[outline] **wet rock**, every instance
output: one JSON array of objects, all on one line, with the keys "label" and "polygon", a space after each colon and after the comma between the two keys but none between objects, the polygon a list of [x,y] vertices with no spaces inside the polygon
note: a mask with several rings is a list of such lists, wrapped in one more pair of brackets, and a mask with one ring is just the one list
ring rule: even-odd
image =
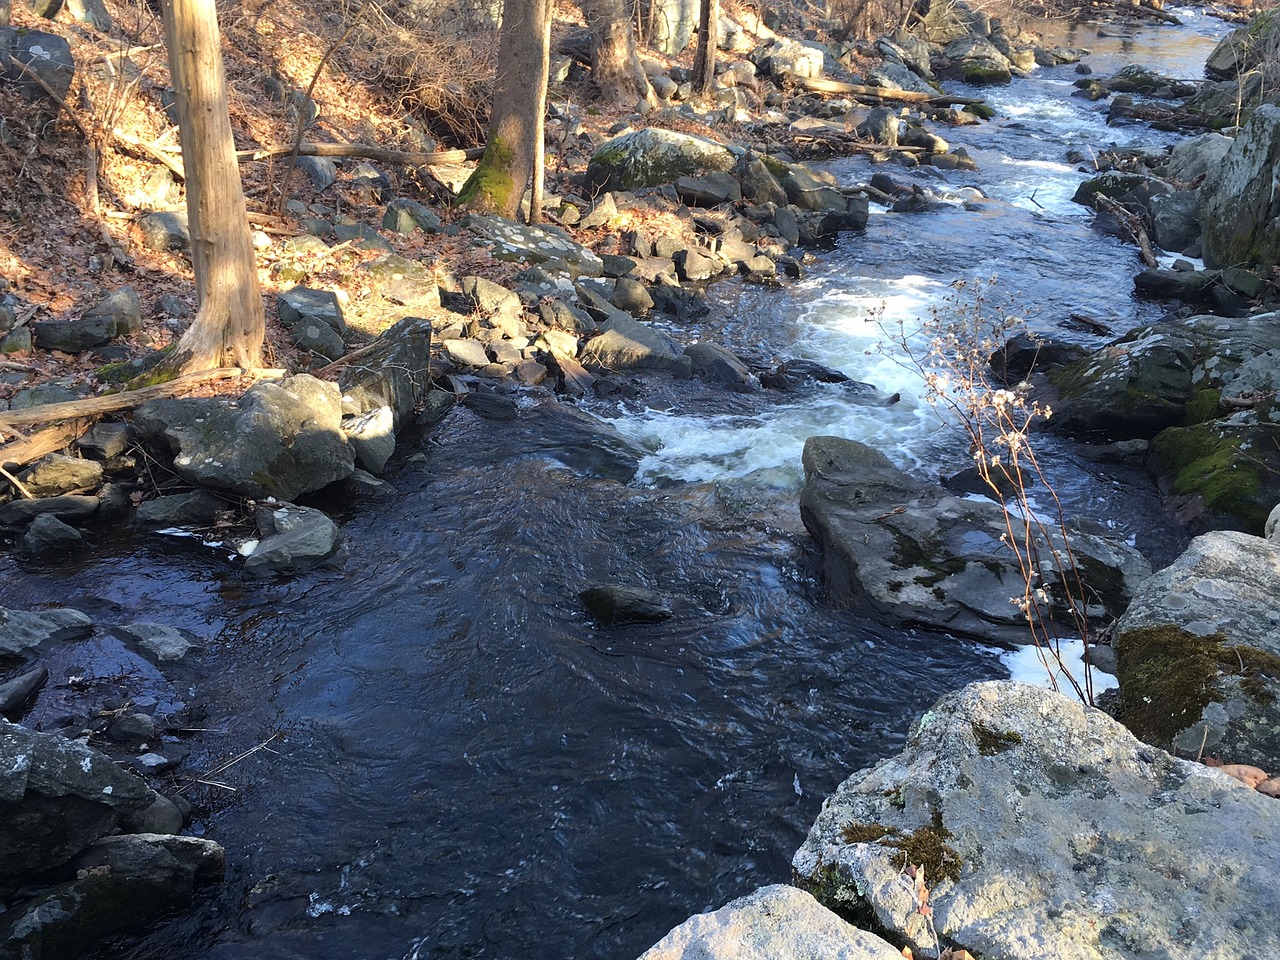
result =
[{"label": "wet rock", "polygon": [[1204,231],[1204,257],[1208,266],[1272,266],[1280,264],[1280,198],[1272,194],[1267,178],[1280,160],[1280,106],[1265,104],[1259,107],[1200,190]]},{"label": "wet rock", "polygon": [[158,731],[154,718],[146,714],[126,712],[113,719],[106,730],[108,739],[115,743],[130,745],[135,749],[140,748],[155,739]]},{"label": "wet rock", "polygon": [[1201,235],[1198,198],[1193,191],[1178,191],[1170,194],[1153,196],[1149,205],[1152,222],[1152,241],[1162,249],[1173,252],[1183,252],[1199,244]]},{"label": "wet rock", "polygon": [[719,344],[707,341],[700,341],[685,347],[684,352],[693,362],[693,371],[698,377],[711,383],[721,384],[736,392],[750,392],[759,388],[757,384],[747,368],[731,351]]},{"label": "wet rock", "polygon": [[1195,86],[1161,75],[1152,68],[1137,64],[1129,64],[1121,68],[1103,83],[1111,93],[1138,93],[1154,97],[1185,96],[1195,91]]},{"label": "wet rock", "polygon": [[640,960],[796,960],[828,957],[843,960],[900,960],[903,954],[881,938],[854,927],[820,904],[808,893],[793,887],[775,885],[762,888],[717,910],[692,917],[672,930],[661,940],[641,956]]},{"label": "wet rock", "polygon": [[[803,457],[806,479],[800,502],[802,521],[822,549],[827,590],[834,602],[869,610],[904,623],[924,623],[941,630],[1014,645],[1032,642],[1025,617],[1010,600],[1025,593],[1024,578],[1011,550],[1004,544],[1005,517],[999,504],[952,496],[939,486],[910,477],[873,449],[855,441],[831,437],[810,437],[805,444]],[[1119,615],[1137,583],[1150,574],[1150,565],[1138,552],[1120,541],[1092,534],[1072,525],[1068,532],[1069,544],[1090,602],[1090,617]],[[1062,539],[1055,533],[1052,542],[1042,539],[1036,548],[1041,557],[1058,556],[1061,570],[1067,567]],[[1061,624],[1072,620],[1055,594],[1056,573],[1044,580],[1053,614]]]},{"label": "wet rock", "polygon": [[142,327],[141,301],[136,291],[130,286],[125,286],[113,291],[93,305],[84,315],[84,319],[101,319],[114,322],[114,331],[116,335],[128,335],[140,332]]},{"label": "wet rock", "polygon": [[[1262,533],[1268,512],[1280,496],[1280,474],[1274,469],[1274,460],[1261,458],[1257,452],[1280,449],[1280,424],[1258,422],[1256,414],[1242,413],[1229,419],[1166,429],[1153,438],[1146,464],[1163,489],[1181,499],[1181,519],[1194,532],[1226,526],[1257,534]],[[1212,402],[1213,390],[1207,390],[1204,395]]]},{"label": "wet rock", "polygon": [[54,453],[42,458],[22,475],[23,483],[36,497],[54,497],[78,491],[97,488],[103,482],[103,468],[99,462]]},{"label": "wet rock", "polygon": [[86,547],[85,542],[79,531],[60,520],[56,516],[46,513],[35,517],[22,539],[23,549],[33,557],[44,558],[63,557],[83,552]]},{"label": "wet rock", "polygon": [[148,251],[165,252],[171,250],[188,250],[190,246],[190,234],[187,214],[183,211],[160,211],[144,215],[138,221],[137,226],[142,244]]},{"label": "wet rock", "polygon": [[257,515],[259,530],[263,538],[246,560],[245,572],[253,576],[297,576],[321,566],[340,566],[343,559],[341,555],[344,537],[332,520],[321,511],[289,504],[261,508]]},{"label": "wet rock", "polygon": [[152,661],[158,663],[170,663],[180,661],[199,646],[189,631],[182,630],[167,624],[142,621],[136,621],[116,628],[115,632],[132,645],[140,650]]},{"label": "wet rock", "polygon": [[395,450],[395,419],[390,407],[385,405],[356,417],[343,418],[343,429],[355,453],[357,463],[363,468],[375,474],[381,473]]},{"label": "wet rock", "polygon": [[174,453],[175,470],[190,482],[247,497],[289,499],[348,477],[354,468],[354,453],[341,430],[342,402],[338,387],[305,374],[276,381],[263,381],[250,388],[236,404],[201,398],[150,401],[135,412],[134,424],[141,437]]},{"label": "wet rock", "polygon": [[685,355],[680,344],[656,328],[637,320],[618,319],[609,322],[604,333],[588,342],[581,350],[581,362],[616,371],[643,369],[666,372],[681,378],[690,378],[692,371],[692,360]]},{"label": "wet rock", "polygon": [[1085,353],[1084,349],[1076,345],[1020,335],[1011,339],[990,358],[989,366],[996,379],[1000,382],[1009,385],[1020,383],[1028,377],[1033,370],[1040,371],[1082,359]]},{"label": "wet rock", "polygon": [[411,316],[404,318],[382,333],[361,360],[347,366],[339,378],[344,414],[364,414],[385,406],[391,409],[396,431],[411,420],[415,409],[430,387],[430,353],[432,338],[432,326],[429,320]]},{"label": "wet rock", "polygon": [[1198,960],[1207,953],[1267,954],[1280,948],[1280,932],[1269,919],[1280,907],[1280,879],[1271,867],[1271,851],[1280,840],[1280,805],[1217,771],[1150,748],[1105,714],[1047,690],[1009,681],[974,684],[943,698],[915,723],[902,753],[850,778],[825,803],[792,867],[821,902],[866,914],[921,955],[935,949],[932,934],[903,876],[904,860],[925,864],[933,926],[945,943],[991,960],[1122,960],[1150,950],[1173,960]]},{"label": "wet rock", "polygon": [[1280,545],[1249,534],[1221,531],[1199,535],[1176,561],[1141,584],[1113,633],[1120,687],[1118,718],[1143,740],[1163,748],[1194,755],[1204,752],[1227,761],[1280,770],[1280,621],[1276,618],[1275,598],[1280,590]]},{"label": "wet rock", "polygon": [[94,514],[99,508],[100,502],[97,497],[89,496],[67,495],[48,498],[15,500],[0,506],[0,526],[9,528],[25,526],[38,516],[44,514],[50,514],[66,521],[73,522],[86,519]]},{"label": "wet rock", "polygon": [[41,667],[25,672],[0,683],[0,714],[10,720],[16,720],[47,681],[49,674],[48,668]]},{"label": "wet rock", "polygon": [[134,523],[147,529],[196,528],[212,526],[218,515],[226,506],[223,500],[208,491],[197,490],[183,494],[174,494],[158,497],[138,504],[134,517]]},{"label": "wet rock", "polygon": [[16,658],[21,658],[45,644],[79,640],[88,636],[92,629],[92,620],[81,612],[70,609],[59,609],[36,611],[21,611],[0,607],[0,654]]},{"label": "wet rock", "polygon": [[[943,50],[944,61],[939,61],[938,72],[940,76],[975,85],[1001,85],[1010,83],[1012,75],[1012,64],[990,41],[980,37],[970,36],[950,42]],[[942,62],[948,63],[944,68]]]},{"label": "wet rock", "polygon": [[428,234],[441,232],[443,226],[442,221],[433,211],[416,201],[406,198],[395,198],[388,204],[382,222],[383,229],[403,234],[411,234],[418,228]]},{"label": "wet rock", "polygon": [[761,385],[769,389],[789,392],[802,389],[815,383],[825,383],[842,384],[851,382],[850,378],[839,371],[825,367],[813,361],[801,359],[792,359],[781,363],[773,370],[761,375],[760,379]]},{"label": "wet rock", "polygon": [[737,158],[733,150],[707,138],[652,127],[621,135],[607,142],[594,154],[585,174],[590,188],[597,190],[635,190],[645,187],[672,183],[681,176],[698,176],[714,172],[727,172],[733,168]]},{"label": "wet rock", "polygon": [[639,623],[658,623],[671,618],[672,614],[668,600],[657,592],[641,587],[622,585],[605,585],[589,588],[580,592],[579,597],[588,611],[596,620],[601,627],[608,628]]},{"label": "wet rock", "polygon": [[527,426],[526,442],[528,451],[549,457],[575,471],[625,484],[634,478],[644,451],[628,440],[611,424],[568,403],[547,402],[525,411],[521,422]]}]

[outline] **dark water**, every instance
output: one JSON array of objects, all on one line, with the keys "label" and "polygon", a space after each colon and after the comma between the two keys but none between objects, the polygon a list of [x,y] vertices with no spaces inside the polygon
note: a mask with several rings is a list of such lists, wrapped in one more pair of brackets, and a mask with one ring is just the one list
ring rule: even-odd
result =
[{"label": "dark water", "polygon": [[[144,618],[188,628],[203,640],[197,663],[163,677],[111,638],[56,654],[51,687],[30,723],[56,727],[73,683],[108,700],[149,695],[190,730],[188,769],[210,769],[249,750],[249,756],[207,778],[225,786],[178,783],[198,805],[197,829],[229,849],[230,877],[187,915],[104,954],[122,958],[273,958],[635,957],[685,917],[789,876],[789,860],[826,794],[848,774],[898,750],[910,720],[946,690],[1006,673],[993,652],[950,638],[889,630],[823,603],[815,555],[795,511],[796,454],[805,434],[839,431],[880,442],[903,462],[936,471],[949,451],[913,404],[867,408],[824,394],[782,407],[745,399],[740,409],[664,389],[629,406],[619,423],[654,450],[643,485],[624,486],[527,451],[538,426],[532,411],[512,425],[456,410],[436,432],[405,443],[390,473],[396,496],[352,508],[343,523],[352,551],[344,571],[270,585],[243,581],[223,552],[184,541],[105,542],[94,559],[72,570],[33,570],[0,558],[0,604],[65,603],[108,625]],[[811,355],[883,381],[887,368],[864,353],[868,305],[887,296],[904,312],[926,305],[953,279],[998,270],[1046,309],[1038,324],[1072,310],[1103,314],[1122,328],[1156,312],[1131,300],[1131,251],[1091,232],[1084,214],[1060,202],[1079,177],[1060,161],[1067,141],[1098,125],[1092,114],[1065,120],[1018,87],[1000,95],[1028,115],[1002,132],[965,132],[985,171],[974,177],[996,199],[978,209],[874,220],[866,236],[841,241],[805,282],[782,296],[726,287],[704,330],[756,355]],[[599,581],[644,584],[675,596],[675,617],[666,624],[600,632],[584,617],[576,592]],[[1064,449],[1059,470],[1074,505],[1138,539],[1159,519],[1132,509],[1136,478],[1091,474]],[[869,171],[845,161],[840,174],[855,180]],[[723,439],[749,436],[746,452]]]}]

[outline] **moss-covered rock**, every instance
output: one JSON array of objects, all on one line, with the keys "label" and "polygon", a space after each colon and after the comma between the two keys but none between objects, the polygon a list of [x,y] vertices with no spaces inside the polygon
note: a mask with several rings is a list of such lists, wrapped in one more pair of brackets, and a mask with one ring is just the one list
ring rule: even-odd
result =
[{"label": "moss-covered rock", "polygon": [[658,128],[649,128],[621,135],[609,141],[599,148],[589,163],[586,173],[588,184],[595,190],[634,190],[644,187],[672,183],[681,176],[697,176],[713,172],[729,172],[734,166],[738,157],[733,149],[707,138]]},{"label": "moss-covered rock", "polygon": [[1156,435],[1151,445],[1147,464],[1166,489],[1175,495],[1199,497],[1207,508],[1226,522],[1256,534],[1261,534],[1268,514],[1280,499],[1280,424],[1225,420],[1169,428]]},{"label": "moss-covered rock", "polygon": [[1273,172],[1280,163],[1280,107],[1264,103],[1256,111],[1214,172],[1201,187],[1205,261],[1211,266],[1272,266],[1280,264],[1280,197],[1273,188]]}]

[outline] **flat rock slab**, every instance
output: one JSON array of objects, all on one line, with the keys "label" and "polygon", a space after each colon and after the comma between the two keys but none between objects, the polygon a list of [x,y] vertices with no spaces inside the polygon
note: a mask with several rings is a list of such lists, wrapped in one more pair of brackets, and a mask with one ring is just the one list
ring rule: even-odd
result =
[{"label": "flat rock slab", "polygon": [[776,885],[764,887],[717,910],[694,916],[678,926],[641,956],[640,960],[820,960],[901,960],[903,954],[881,938],[850,925],[817,902],[810,894],[794,887]]},{"label": "flat rock slab", "polygon": [[1051,691],[1009,681],[973,684],[942,699],[915,723],[904,752],[850,778],[828,799],[792,865],[798,875],[827,906],[865,912],[923,956],[936,949],[903,871],[907,861],[925,863],[935,927],[943,941],[989,960],[1126,960],[1143,955],[1174,960],[1275,955],[1280,948],[1280,874],[1274,869],[1280,844],[1280,804],[1217,771],[1145,745],[1107,715]]},{"label": "flat rock slab", "polygon": [[81,612],[70,609],[59,609],[43,611],[21,611],[0,607],[0,654],[22,656],[46,643],[83,639],[88,636],[92,628],[92,620]]},{"label": "flat rock slab", "polygon": [[553,227],[536,227],[524,225],[493,215],[471,215],[462,222],[465,227],[493,245],[494,256],[499,260],[521,261],[536,265],[557,261],[564,264],[573,276],[602,276],[604,263],[595,253],[574,241],[565,233]]}]

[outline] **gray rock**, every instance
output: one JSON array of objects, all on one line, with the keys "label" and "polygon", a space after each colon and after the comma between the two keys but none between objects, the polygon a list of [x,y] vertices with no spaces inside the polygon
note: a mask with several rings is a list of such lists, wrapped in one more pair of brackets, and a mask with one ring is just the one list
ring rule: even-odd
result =
[{"label": "gray rock", "polygon": [[901,122],[896,112],[887,108],[877,108],[868,112],[866,119],[857,125],[856,130],[859,136],[874,143],[882,144],[891,148],[898,146]]},{"label": "gray rock", "polygon": [[609,226],[618,217],[618,211],[616,202],[611,192],[605,192],[592,205],[589,211],[581,217],[577,225],[581,229],[597,229]]},{"label": "gray rock", "polygon": [[322,192],[326,190],[336,182],[337,167],[333,160],[321,157],[297,157],[295,167],[303,172],[317,192]]},{"label": "gray rock", "polygon": [[692,206],[713,207],[742,199],[742,188],[735,176],[725,172],[713,172],[700,176],[680,176],[674,182],[675,189],[680,198]]},{"label": "gray rock", "polygon": [[924,956],[937,949],[903,874],[908,859],[925,863],[933,925],[945,943],[990,960],[1124,960],[1147,953],[1175,960],[1198,960],[1207,954],[1267,956],[1280,948],[1280,932],[1271,919],[1280,908],[1280,879],[1273,868],[1273,852],[1280,841],[1280,805],[1217,771],[1146,746],[1108,716],[1060,694],[1009,681],[974,684],[945,697],[915,723],[904,752],[850,778],[828,799],[792,864],[797,875],[826,905],[867,915]]},{"label": "gray rock", "polygon": [[1260,12],[1246,25],[1231,31],[1221,39],[1206,60],[1205,73],[1214,79],[1234,80],[1242,74],[1253,70],[1263,64],[1280,37],[1280,27],[1268,12]]},{"label": "gray rock", "polygon": [[113,25],[113,21],[102,0],[65,0],[64,7],[73,19],[92,26],[104,33],[110,31]]},{"label": "gray rock", "polygon": [[1208,133],[1179,142],[1172,148],[1165,172],[1170,179],[1186,182],[1191,182],[1215,169],[1229,151],[1234,141],[1230,138],[1217,133]]},{"label": "gray rock", "polygon": [[699,341],[686,347],[684,352],[692,360],[694,373],[700,378],[712,383],[722,384],[737,392],[749,392],[758,389],[758,385],[743,362],[726,348],[719,344],[708,341]]},{"label": "gray rock", "polygon": [[722,261],[694,247],[677,250],[673,259],[681,282],[701,282],[714,278],[724,271],[724,265]]},{"label": "gray rock", "polygon": [[1280,161],[1280,106],[1265,104],[1260,106],[1200,190],[1204,231],[1204,256],[1208,266],[1272,266],[1280,264],[1280,196],[1272,195],[1267,178]]},{"label": "gray rock", "polygon": [[290,337],[298,348],[331,361],[341,358],[346,353],[346,346],[342,336],[326,323],[309,319],[294,325],[289,331]]},{"label": "gray rock", "polygon": [[931,67],[931,48],[928,42],[912,35],[900,28],[892,34],[881,37],[876,42],[877,49],[887,61],[904,65],[919,77],[928,80],[933,78]]},{"label": "gray rock", "polygon": [[1167,251],[1181,253],[1200,243],[1201,227],[1199,215],[1199,200],[1193,191],[1178,191],[1173,193],[1153,196],[1149,202],[1153,228],[1152,239],[1156,245]]},{"label": "gray rock", "polygon": [[142,748],[157,736],[157,726],[153,717],[144,713],[126,712],[115,717],[110,723],[106,731],[108,739],[115,743],[130,745],[134,749]]},{"label": "gray rock", "polygon": [[818,172],[797,164],[790,167],[782,182],[789,202],[802,210],[843,213],[846,209],[847,199],[840,190],[834,176],[824,171]]},{"label": "gray rock", "polygon": [[178,662],[199,646],[191,633],[163,623],[136,621],[116,628],[116,632],[129,643],[142,650],[148,658],[158,663]]},{"label": "gray rock", "polygon": [[149,250],[159,252],[171,250],[188,250],[190,246],[190,235],[188,219],[186,211],[159,211],[142,216],[137,223],[142,245]]},{"label": "gray rock", "polygon": [[481,277],[467,276],[462,278],[460,283],[463,294],[471,299],[477,310],[493,321],[495,328],[504,329],[511,324],[518,324],[524,313],[524,308],[519,296],[514,292],[499,284]]},{"label": "gray rock", "polygon": [[60,520],[52,514],[46,513],[35,517],[22,539],[23,549],[29,554],[36,557],[59,557],[81,552],[85,549],[86,545],[79,531]]},{"label": "gray rock", "polygon": [[389,406],[384,405],[374,410],[352,417],[343,418],[343,429],[355,452],[356,460],[360,467],[374,474],[381,474],[395,449],[396,434],[394,414]]},{"label": "gray rock", "polygon": [[148,529],[207,527],[213,524],[218,514],[226,505],[223,500],[208,491],[197,490],[189,493],[162,496],[140,503],[137,507],[134,517],[135,524]]},{"label": "gray rock", "polygon": [[659,330],[640,321],[619,319],[609,322],[603,334],[588,341],[581,351],[581,362],[616,371],[643,369],[667,372],[681,378],[689,378],[692,373],[692,360],[684,354],[681,345]]},{"label": "gray rock", "polygon": [[589,164],[586,174],[589,187],[594,190],[632,190],[675,182],[680,176],[698,176],[714,172],[727,172],[733,168],[737,159],[734,150],[707,138],[651,127],[621,135],[607,142],[596,151]]},{"label": "gray rock", "polygon": [[45,644],[78,640],[87,637],[92,629],[92,620],[81,612],[70,609],[58,609],[39,611],[20,611],[0,607],[0,654],[15,658],[21,658]]},{"label": "gray rock", "polygon": [[433,211],[416,201],[406,198],[395,198],[388,204],[382,222],[383,229],[403,234],[412,234],[417,228],[427,233],[439,233],[443,227],[442,221]]},{"label": "gray rock", "polygon": [[24,485],[37,497],[54,497],[77,491],[97,488],[103,481],[103,466],[96,461],[54,453],[42,458],[23,474]]},{"label": "gray rock", "polygon": [[698,0],[656,0],[652,19],[653,29],[648,39],[655,49],[670,56],[675,56],[684,51],[695,34],[698,26],[699,6]]},{"label": "gray rock", "polygon": [[1119,719],[1143,739],[1163,748],[1196,755],[1202,750],[1228,762],[1244,763],[1280,771],[1280,624],[1275,598],[1280,590],[1280,545],[1248,534],[1222,531],[1200,535],[1175,562],[1142,584],[1113,632],[1120,686]]},{"label": "gray rock", "polygon": [[86,316],[78,319],[62,321],[37,321],[32,324],[34,345],[47,350],[55,350],[67,353],[78,353],[107,344],[116,336],[116,326],[114,318],[107,316],[92,317]]},{"label": "gray rock", "polygon": [[98,422],[76,441],[76,448],[83,456],[96,461],[108,461],[123,454],[134,441],[133,431],[131,425],[123,422]]},{"label": "gray rock", "polygon": [[310,322],[317,322],[328,326],[338,334],[345,334],[347,328],[341,306],[336,295],[330,291],[297,286],[279,296],[277,303],[277,313],[282,323],[289,328]]},{"label": "gray rock", "polygon": [[947,44],[943,52],[948,67],[938,69],[939,76],[958,80],[975,85],[1008,84],[1011,80],[1012,63],[988,40],[980,37],[971,36],[955,40]]},{"label": "gray rock", "polygon": [[776,80],[782,81],[789,77],[808,78],[818,78],[823,74],[825,59],[823,50],[814,44],[782,38],[777,38],[762,51],[752,55],[761,66]]},{"label": "gray rock", "polygon": [[625,484],[634,478],[644,451],[628,440],[611,424],[568,403],[546,402],[523,412],[522,421],[529,429],[526,441],[528,451],[546,456],[577,472]]},{"label": "gray rock", "polygon": [[408,259],[393,253],[389,253],[379,259],[361,266],[360,270],[369,277],[369,293],[365,305],[366,309],[380,309],[389,315],[404,314],[423,315],[440,308],[440,293],[436,278],[424,263]]},{"label": "gray rock", "polygon": [[430,321],[419,317],[407,316],[382,333],[360,359],[347,365],[339,378],[343,413],[351,415],[365,414],[385,406],[391,409],[396,431],[411,420],[416,406],[422,400],[430,386],[430,354],[432,339],[432,327]]},{"label": "gray rock", "polygon": [[0,79],[14,86],[28,102],[41,102],[53,109],[55,105],[41,85],[14,63],[18,63],[35,74],[60,98],[66,100],[75,72],[75,62],[68,42],[60,36],[40,30],[19,30],[5,26],[0,29]]},{"label": "gray rock", "polygon": [[88,388],[83,384],[76,384],[68,378],[60,378],[19,390],[10,401],[9,408],[13,410],[26,409],[47,404],[79,399],[87,396]]},{"label": "gray rock", "polygon": [[887,60],[879,66],[867,73],[866,84],[870,86],[879,87],[892,91],[905,91],[921,93],[931,96],[936,96],[939,90],[904,64]]},{"label": "gray rock", "polygon": [[36,517],[43,514],[51,514],[65,521],[74,521],[86,519],[99,509],[100,502],[98,497],[69,495],[49,498],[16,500],[0,506],[0,527],[20,527],[28,524]]},{"label": "gray rock", "polygon": [[484,344],[477,340],[459,338],[446,340],[442,342],[443,349],[448,359],[455,364],[465,367],[481,368],[488,365],[491,361]]},{"label": "gray rock", "polygon": [[237,404],[198,398],[150,401],[135,412],[134,424],[140,436],[173,452],[175,470],[189,482],[247,497],[290,499],[348,477],[354,468],[354,453],[341,431],[342,399],[338,387],[305,374],[276,381],[262,381],[250,388]]},{"label": "gray rock", "polygon": [[495,258],[506,261],[518,261],[536,265],[559,262],[574,276],[601,276],[604,264],[596,254],[571,239],[568,234],[552,226],[534,227],[524,225],[500,217],[471,215],[462,220],[462,225],[490,244]]},{"label": "gray rock", "polygon": [[654,307],[654,301],[645,285],[640,281],[632,277],[624,276],[618,278],[614,285],[610,299],[613,305],[619,309],[634,315],[645,315]]},{"label": "gray rock", "polygon": [[335,566],[341,563],[340,553],[344,539],[341,532],[329,517],[319,510],[288,504],[273,507],[262,507],[256,516],[262,538],[245,562],[245,573],[259,577],[300,575],[321,566]]},{"label": "gray rock", "polygon": [[610,628],[630,624],[663,622],[673,616],[668,599],[661,594],[646,588],[623,585],[601,585],[581,591],[579,596],[584,605],[601,627]]},{"label": "gray rock", "polygon": [[1264,532],[1265,538],[1270,542],[1275,542],[1280,541],[1280,505],[1277,505],[1270,513],[1265,523]]},{"label": "gray rock", "polygon": [[817,902],[810,894],[790,886],[776,885],[761,888],[713,912],[697,915],[680,924],[641,956],[640,960],[816,960],[821,957],[837,960],[901,960],[902,953],[881,938],[852,926]]},{"label": "gray rock", "polygon": [[8,26],[11,18],[11,0],[0,0],[0,27]]},{"label": "gray rock", "polygon": [[669,77],[663,75],[659,75],[651,78],[651,83],[655,93],[660,100],[669,101],[673,98],[679,89],[679,85]]},{"label": "gray rock", "polygon": [[131,286],[124,286],[112,292],[100,300],[83,315],[83,319],[102,319],[114,321],[114,332],[118,335],[127,335],[139,332],[142,328],[141,302],[137,293]]},{"label": "gray rock", "polygon": [[[921,623],[946,631],[1007,644],[1028,644],[1032,639],[1026,620],[1012,601],[1024,595],[1025,581],[1011,549],[1001,539],[1006,532],[1004,515],[998,504],[953,496],[940,487],[912,478],[867,445],[834,437],[811,437],[806,441],[803,456],[806,479],[800,502],[802,520],[822,549],[827,589],[834,602],[867,609],[904,623]],[[1150,574],[1150,565],[1133,549],[1121,542],[1070,528],[1068,541],[1090,602],[1090,616],[1118,615],[1137,584]],[[1052,545],[1039,535],[1037,549],[1044,570],[1055,555],[1061,568],[1069,567],[1061,538],[1054,532]],[[1058,623],[1071,624],[1071,618],[1058,599],[1049,601]],[[1044,585],[1052,597],[1055,592],[1056,573],[1047,573]]]},{"label": "gray rock", "polygon": [[754,157],[743,167],[740,177],[740,182],[742,195],[758,204],[771,203],[784,207],[788,201],[786,190],[763,160]]},{"label": "gray rock", "polygon": [[921,19],[911,28],[915,37],[933,44],[946,44],[969,36],[984,37],[990,36],[992,30],[990,17],[985,13],[973,9],[963,0],[945,4],[933,4]]},{"label": "gray rock", "polygon": [[0,684],[0,714],[9,719],[16,719],[23,709],[34,697],[47,681],[49,674],[48,668],[39,667],[32,670],[27,671]]}]

